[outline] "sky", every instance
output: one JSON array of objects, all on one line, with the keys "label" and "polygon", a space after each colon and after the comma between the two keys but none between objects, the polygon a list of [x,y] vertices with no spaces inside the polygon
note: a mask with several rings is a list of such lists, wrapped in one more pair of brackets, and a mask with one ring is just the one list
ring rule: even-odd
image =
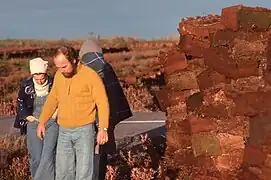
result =
[{"label": "sky", "polygon": [[209,14],[221,14],[221,9],[228,6],[240,4],[251,6],[259,6],[271,8],[271,0],[132,0],[43,0],[0,0],[0,39],[14,38],[27,39],[44,39],[67,38],[72,39],[88,37],[91,32],[103,36],[130,36],[142,38],[156,38],[170,36],[178,34],[177,29],[179,21],[184,17],[191,16],[203,16]]}]

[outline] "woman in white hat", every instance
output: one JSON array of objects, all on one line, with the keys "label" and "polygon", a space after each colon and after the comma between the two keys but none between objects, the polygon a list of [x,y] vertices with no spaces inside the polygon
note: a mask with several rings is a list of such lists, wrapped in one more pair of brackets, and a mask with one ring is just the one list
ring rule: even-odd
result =
[{"label": "woman in white hat", "polygon": [[27,144],[28,150],[30,154],[30,167],[31,175],[33,180],[55,180],[55,162],[56,146],[58,134],[58,125],[56,119],[57,111],[53,116],[46,124],[46,135],[42,140],[36,135],[36,131],[38,124],[38,120],[40,113],[49,93],[53,83],[53,78],[47,74],[48,62],[40,58],[37,58],[30,60],[30,70],[32,77],[26,80],[22,81],[18,95],[17,103],[18,105],[17,113],[15,122],[14,127],[21,129],[27,123],[26,130]]}]

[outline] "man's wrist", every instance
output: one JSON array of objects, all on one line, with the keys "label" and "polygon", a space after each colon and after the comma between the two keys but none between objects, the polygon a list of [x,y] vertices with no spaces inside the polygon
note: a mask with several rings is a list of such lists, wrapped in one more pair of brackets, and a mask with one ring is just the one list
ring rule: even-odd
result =
[{"label": "man's wrist", "polygon": [[41,124],[45,125],[45,122],[41,121],[39,121],[39,124]]},{"label": "man's wrist", "polygon": [[107,128],[103,128],[99,127],[98,130],[100,130],[107,131],[108,129]]}]

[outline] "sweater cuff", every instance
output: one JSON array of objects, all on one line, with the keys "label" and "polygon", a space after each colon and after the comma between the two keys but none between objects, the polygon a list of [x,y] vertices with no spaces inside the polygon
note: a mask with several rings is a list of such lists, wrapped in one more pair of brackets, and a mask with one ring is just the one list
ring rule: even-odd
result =
[{"label": "sweater cuff", "polygon": [[108,123],[104,123],[103,121],[103,123],[99,122],[99,129],[104,129],[104,128],[108,129]]}]

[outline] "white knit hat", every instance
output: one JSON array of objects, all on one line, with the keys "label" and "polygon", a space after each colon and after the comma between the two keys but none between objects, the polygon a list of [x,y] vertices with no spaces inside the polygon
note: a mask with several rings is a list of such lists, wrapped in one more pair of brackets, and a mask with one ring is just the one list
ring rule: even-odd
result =
[{"label": "white knit hat", "polygon": [[42,58],[33,58],[35,59],[31,59],[29,63],[30,67],[30,71],[31,75],[35,74],[36,73],[46,73],[47,71],[48,65],[48,61],[43,60]]}]

